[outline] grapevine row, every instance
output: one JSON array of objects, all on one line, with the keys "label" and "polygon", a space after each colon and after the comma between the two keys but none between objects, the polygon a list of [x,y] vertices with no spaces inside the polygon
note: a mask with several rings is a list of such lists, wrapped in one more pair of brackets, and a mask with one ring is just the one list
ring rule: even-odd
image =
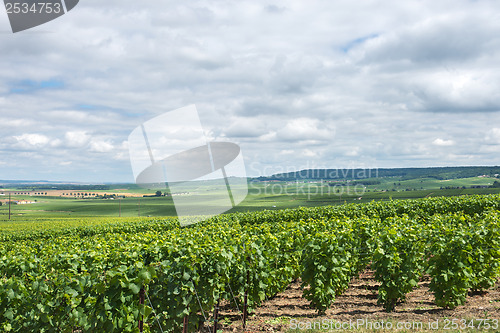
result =
[{"label": "grapevine row", "polygon": [[[500,201],[498,196],[445,198],[312,208],[300,208],[291,210],[224,215],[187,228],[179,228],[173,220],[143,220],[120,224],[116,223],[41,231],[0,232],[3,241],[0,246],[0,330],[7,332],[67,332],[79,331],[138,332],[138,323],[143,317],[150,331],[169,330],[178,332],[184,318],[189,315],[190,327],[195,328],[204,320],[203,314],[211,312],[218,301],[226,300],[241,308],[244,294],[248,293],[248,305],[251,310],[285,289],[291,281],[301,278],[304,295],[318,311],[324,312],[341,293],[346,290],[352,278],[371,266],[380,284],[378,298],[386,310],[391,311],[417,286],[423,275],[431,277],[430,287],[439,306],[452,308],[464,303],[469,290],[486,290],[495,284],[500,272],[500,217],[498,212]],[[139,304],[141,289],[149,296],[151,303]]]}]

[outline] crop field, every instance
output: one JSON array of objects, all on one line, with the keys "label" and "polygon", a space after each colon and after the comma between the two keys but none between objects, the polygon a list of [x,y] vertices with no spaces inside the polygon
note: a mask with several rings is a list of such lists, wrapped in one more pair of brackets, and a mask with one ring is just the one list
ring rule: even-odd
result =
[{"label": "crop field", "polygon": [[[415,200],[393,201],[227,214],[218,216],[199,224],[181,228],[175,218],[121,217],[39,217],[29,221],[15,220],[0,222],[0,326],[2,332],[151,332],[212,331],[214,325],[225,331],[230,325],[217,314],[220,304],[243,316],[244,327],[249,314],[257,312],[265,300],[271,299],[293,285],[317,316],[324,315],[336,300],[345,293],[351,282],[369,273],[377,283],[375,291],[378,306],[389,314],[404,305],[407,296],[427,281],[434,305],[444,309],[454,309],[466,303],[472,294],[485,294],[497,283],[500,273],[500,196],[494,195],[432,198]],[[490,316],[488,325],[494,325],[500,318]]]},{"label": "crop field", "polygon": [[[285,209],[289,208],[340,205],[348,203],[365,203],[373,201],[389,201],[393,199],[413,199],[430,197],[495,194],[500,193],[500,188],[487,188],[493,184],[494,178],[474,177],[460,179],[440,180],[428,178],[404,180],[397,178],[377,178],[364,180],[369,184],[342,182],[327,183],[319,181],[283,182],[249,182],[247,199],[227,213]],[[119,217],[176,216],[176,213],[171,196],[154,197],[155,189],[143,189],[121,184],[107,190],[91,191],[49,191],[48,194],[59,193],[58,195],[14,195],[11,200],[25,200],[33,202],[29,204],[11,206],[11,219],[26,221],[40,217],[86,217],[90,216]],[[193,185],[193,190],[185,195],[198,196],[203,201],[216,196],[227,189],[209,183]],[[8,220],[9,208],[5,202],[0,208],[0,220]],[[88,192],[89,196],[79,197],[59,194],[79,193]],[[116,197],[103,199],[102,196],[114,193]],[[91,193],[102,197],[96,199]],[[150,197],[141,197],[146,194]]]}]

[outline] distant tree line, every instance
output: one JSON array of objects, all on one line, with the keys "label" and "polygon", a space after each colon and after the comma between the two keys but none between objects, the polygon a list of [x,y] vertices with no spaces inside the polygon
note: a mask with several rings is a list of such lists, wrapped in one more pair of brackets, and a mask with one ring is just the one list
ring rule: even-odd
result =
[{"label": "distant tree line", "polygon": [[281,173],[270,176],[263,176],[255,178],[260,181],[288,181],[303,180],[307,179],[312,180],[359,180],[369,178],[377,178],[400,177],[404,180],[423,178],[434,178],[440,180],[466,178],[475,177],[483,175],[497,178],[500,173],[500,166],[495,166],[491,167],[487,166],[485,167],[440,167],[418,168],[382,168],[378,169],[374,168],[368,169],[310,169],[286,173]]},{"label": "distant tree line", "polygon": [[157,197],[167,196],[171,195],[167,192],[162,193],[162,192],[158,190],[159,191],[156,191],[154,195],[143,195],[143,197]]}]

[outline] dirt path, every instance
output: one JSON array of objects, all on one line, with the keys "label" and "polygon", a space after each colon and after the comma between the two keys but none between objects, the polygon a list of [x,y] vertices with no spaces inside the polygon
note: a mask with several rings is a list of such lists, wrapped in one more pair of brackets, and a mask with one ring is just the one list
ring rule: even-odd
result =
[{"label": "dirt path", "polygon": [[[394,312],[390,313],[385,312],[382,306],[377,305],[377,292],[378,284],[373,278],[372,272],[365,272],[360,278],[352,281],[348,290],[336,299],[333,305],[327,310],[325,315],[318,316],[316,310],[310,308],[306,299],[302,298],[302,292],[299,281],[292,283],[286,291],[267,301],[249,317],[246,332],[287,332],[294,328],[303,328],[299,332],[309,327],[314,327],[315,321],[317,330],[310,332],[329,332],[326,327],[335,329],[335,322],[339,325],[344,324],[337,332],[347,330],[379,332],[392,326],[392,331],[434,331],[449,332],[453,325],[469,325],[470,331],[483,331],[496,332],[500,331],[500,322],[498,322],[498,328],[494,330],[495,320],[500,320],[500,282],[493,288],[482,294],[469,294],[466,305],[460,306],[453,310],[443,309],[434,304],[434,298],[428,287],[429,281],[420,281],[419,288],[408,294],[406,302],[398,304]],[[243,332],[241,314],[231,309],[227,306],[223,306],[221,313],[222,317],[222,332]],[[484,321],[476,321],[471,323],[471,319],[488,319]],[[490,326],[490,330],[486,330],[487,322]],[[437,322],[440,330],[435,330]]]}]

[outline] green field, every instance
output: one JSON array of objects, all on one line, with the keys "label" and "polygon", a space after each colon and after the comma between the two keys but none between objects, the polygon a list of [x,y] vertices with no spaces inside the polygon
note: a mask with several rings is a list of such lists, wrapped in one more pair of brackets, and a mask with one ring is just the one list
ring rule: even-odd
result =
[{"label": "green field", "polygon": [[[249,182],[249,194],[244,201],[228,212],[243,212],[301,207],[308,207],[377,201],[385,201],[393,199],[411,199],[444,196],[456,196],[480,194],[491,194],[500,193],[500,188],[470,188],[480,186],[487,187],[493,184],[496,178],[479,177],[445,180],[439,180],[431,178],[404,180],[400,177],[366,179],[365,181],[349,182],[299,181],[293,182],[278,181],[268,182]],[[28,200],[37,202],[31,204],[17,205],[11,205],[11,219],[20,220],[26,220],[39,217],[104,216],[114,217],[175,216],[176,212],[171,196],[112,199],[105,199],[16,195],[11,200]],[[203,184],[193,187],[193,192],[186,195],[199,196],[200,200],[212,200],[213,196],[217,197],[225,188],[211,184]],[[155,190],[138,188],[134,185],[127,186],[122,184],[108,190],[95,191],[101,194],[110,193],[124,193],[153,194]],[[8,220],[9,212],[9,206],[5,204],[0,207],[0,220]],[[219,204],[216,200],[213,204]]]},{"label": "green field", "polygon": [[[162,332],[199,331],[201,325],[213,328],[216,304],[222,302],[238,313],[250,313],[278,293],[285,291],[292,281],[300,279],[302,296],[319,315],[324,315],[338,296],[348,289],[351,281],[371,270],[378,285],[373,291],[379,306],[387,312],[408,311],[402,307],[408,294],[419,288],[424,281],[433,295],[432,305],[440,308],[439,313],[447,316],[451,310],[465,304],[469,298],[484,294],[494,288],[500,276],[500,200],[498,195],[430,198],[415,200],[401,200],[245,213],[227,214],[184,228],[179,226],[175,218],[101,217],[44,217],[0,222],[0,331],[8,332],[138,332],[138,325],[144,324],[146,332]],[[496,319],[497,308],[480,309],[477,319]],[[219,322],[219,328],[227,328],[228,322]]]}]

